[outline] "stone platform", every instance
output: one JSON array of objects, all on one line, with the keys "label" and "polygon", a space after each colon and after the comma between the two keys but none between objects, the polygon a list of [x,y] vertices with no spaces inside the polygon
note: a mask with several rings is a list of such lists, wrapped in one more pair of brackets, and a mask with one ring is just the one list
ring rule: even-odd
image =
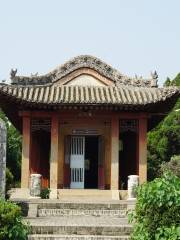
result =
[{"label": "stone platform", "polygon": [[[88,199],[100,201],[115,200],[126,200],[127,198],[127,190],[108,190],[90,189],[58,189],[54,190],[51,190],[51,192],[50,196],[54,195],[56,197],[52,197],[52,199],[58,199],[61,201],[69,201],[69,199],[73,200],[74,201],[79,201],[79,199],[85,200],[87,201]],[[31,191],[27,188],[13,188],[9,191],[10,199],[13,200],[31,199],[30,192]]]},{"label": "stone platform", "polygon": [[94,200],[88,201],[84,199],[80,199],[75,201],[71,199],[71,201],[55,200],[46,200],[36,199],[38,200],[30,199],[32,200],[21,203],[25,208],[26,205],[26,216],[23,221],[29,222],[32,228],[29,236],[29,240],[59,240],[63,239],[72,240],[119,240],[128,240],[132,231],[132,226],[128,224],[127,216],[127,212],[128,208],[132,208],[134,206],[134,202],[130,202],[123,200],[114,200],[109,201],[105,200],[99,200],[101,201]]}]

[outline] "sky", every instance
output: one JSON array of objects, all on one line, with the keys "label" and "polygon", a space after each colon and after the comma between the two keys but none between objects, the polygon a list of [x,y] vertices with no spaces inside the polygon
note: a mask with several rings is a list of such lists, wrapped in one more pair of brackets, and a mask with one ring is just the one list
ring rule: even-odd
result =
[{"label": "sky", "polygon": [[54,68],[75,56],[83,54],[89,54],[98,57],[118,70],[122,73],[133,77],[136,74],[145,78],[149,77],[151,71],[157,70],[159,77],[159,82],[161,86],[167,77],[174,78],[180,70],[180,0],[73,0],[0,0],[0,80],[6,79],[8,81],[11,68],[18,68],[18,75],[29,75],[38,71],[39,75],[47,73]]}]

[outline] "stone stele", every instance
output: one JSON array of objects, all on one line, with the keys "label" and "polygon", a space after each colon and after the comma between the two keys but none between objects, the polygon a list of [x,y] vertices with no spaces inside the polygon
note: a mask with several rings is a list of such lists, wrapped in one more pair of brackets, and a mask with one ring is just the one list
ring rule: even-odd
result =
[{"label": "stone stele", "polygon": [[6,176],[6,148],[7,136],[7,132],[6,127],[4,122],[0,119],[0,195],[3,199],[5,196],[5,192]]},{"label": "stone stele", "polygon": [[136,198],[136,194],[135,189],[139,184],[139,176],[137,175],[132,175],[128,176],[128,200],[135,200]]},{"label": "stone stele", "polygon": [[31,174],[30,181],[30,193],[31,197],[40,197],[41,189],[41,174]]}]

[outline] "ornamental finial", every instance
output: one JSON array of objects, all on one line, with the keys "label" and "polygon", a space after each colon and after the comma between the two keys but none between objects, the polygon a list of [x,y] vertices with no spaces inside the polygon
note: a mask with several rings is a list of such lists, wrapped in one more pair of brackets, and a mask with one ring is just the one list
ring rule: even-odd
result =
[{"label": "ornamental finial", "polygon": [[153,73],[152,71],[151,74],[152,79],[157,79],[158,77],[158,75],[156,69]]},{"label": "ornamental finial", "polygon": [[152,72],[151,71],[151,76],[150,83],[151,87],[157,87],[158,85],[157,86],[158,79],[158,75],[156,71]]},{"label": "ornamental finial", "polygon": [[17,67],[16,69],[11,69],[10,74],[10,78],[13,79],[16,75],[17,71]]}]

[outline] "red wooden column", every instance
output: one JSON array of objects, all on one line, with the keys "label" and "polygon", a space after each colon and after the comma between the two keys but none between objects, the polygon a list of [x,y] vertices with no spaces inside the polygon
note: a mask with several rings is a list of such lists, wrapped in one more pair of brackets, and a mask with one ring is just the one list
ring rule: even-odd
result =
[{"label": "red wooden column", "polygon": [[50,198],[57,198],[57,193],[58,175],[58,167],[59,149],[59,121],[58,116],[57,114],[53,114],[51,120],[51,149],[50,166],[50,187],[51,191],[50,194]]},{"label": "red wooden column", "polygon": [[99,139],[99,143],[98,158],[98,189],[103,189],[101,190],[105,189],[105,176],[104,171],[105,155],[105,143],[104,136],[100,136]]},{"label": "red wooden column", "polygon": [[112,118],[111,125],[111,190],[118,190],[119,188],[119,120],[116,116]]},{"label": "red wooden column", "polygon": [[30,115],[29,117],[28,114],[23,116],[23,120],[22,139],[22,158],[21,175],[21,188],[27,188],[29,187],[29,183],[30,167],[30,158],[31,140],[31,124]]},{"label": "red wooden column", "polygon": [[139,151],[138,149],[139,155],[139,178],[140,184],[141,184],[147,180],[147,118],[145,117],[140,117],[139,122]]}]

